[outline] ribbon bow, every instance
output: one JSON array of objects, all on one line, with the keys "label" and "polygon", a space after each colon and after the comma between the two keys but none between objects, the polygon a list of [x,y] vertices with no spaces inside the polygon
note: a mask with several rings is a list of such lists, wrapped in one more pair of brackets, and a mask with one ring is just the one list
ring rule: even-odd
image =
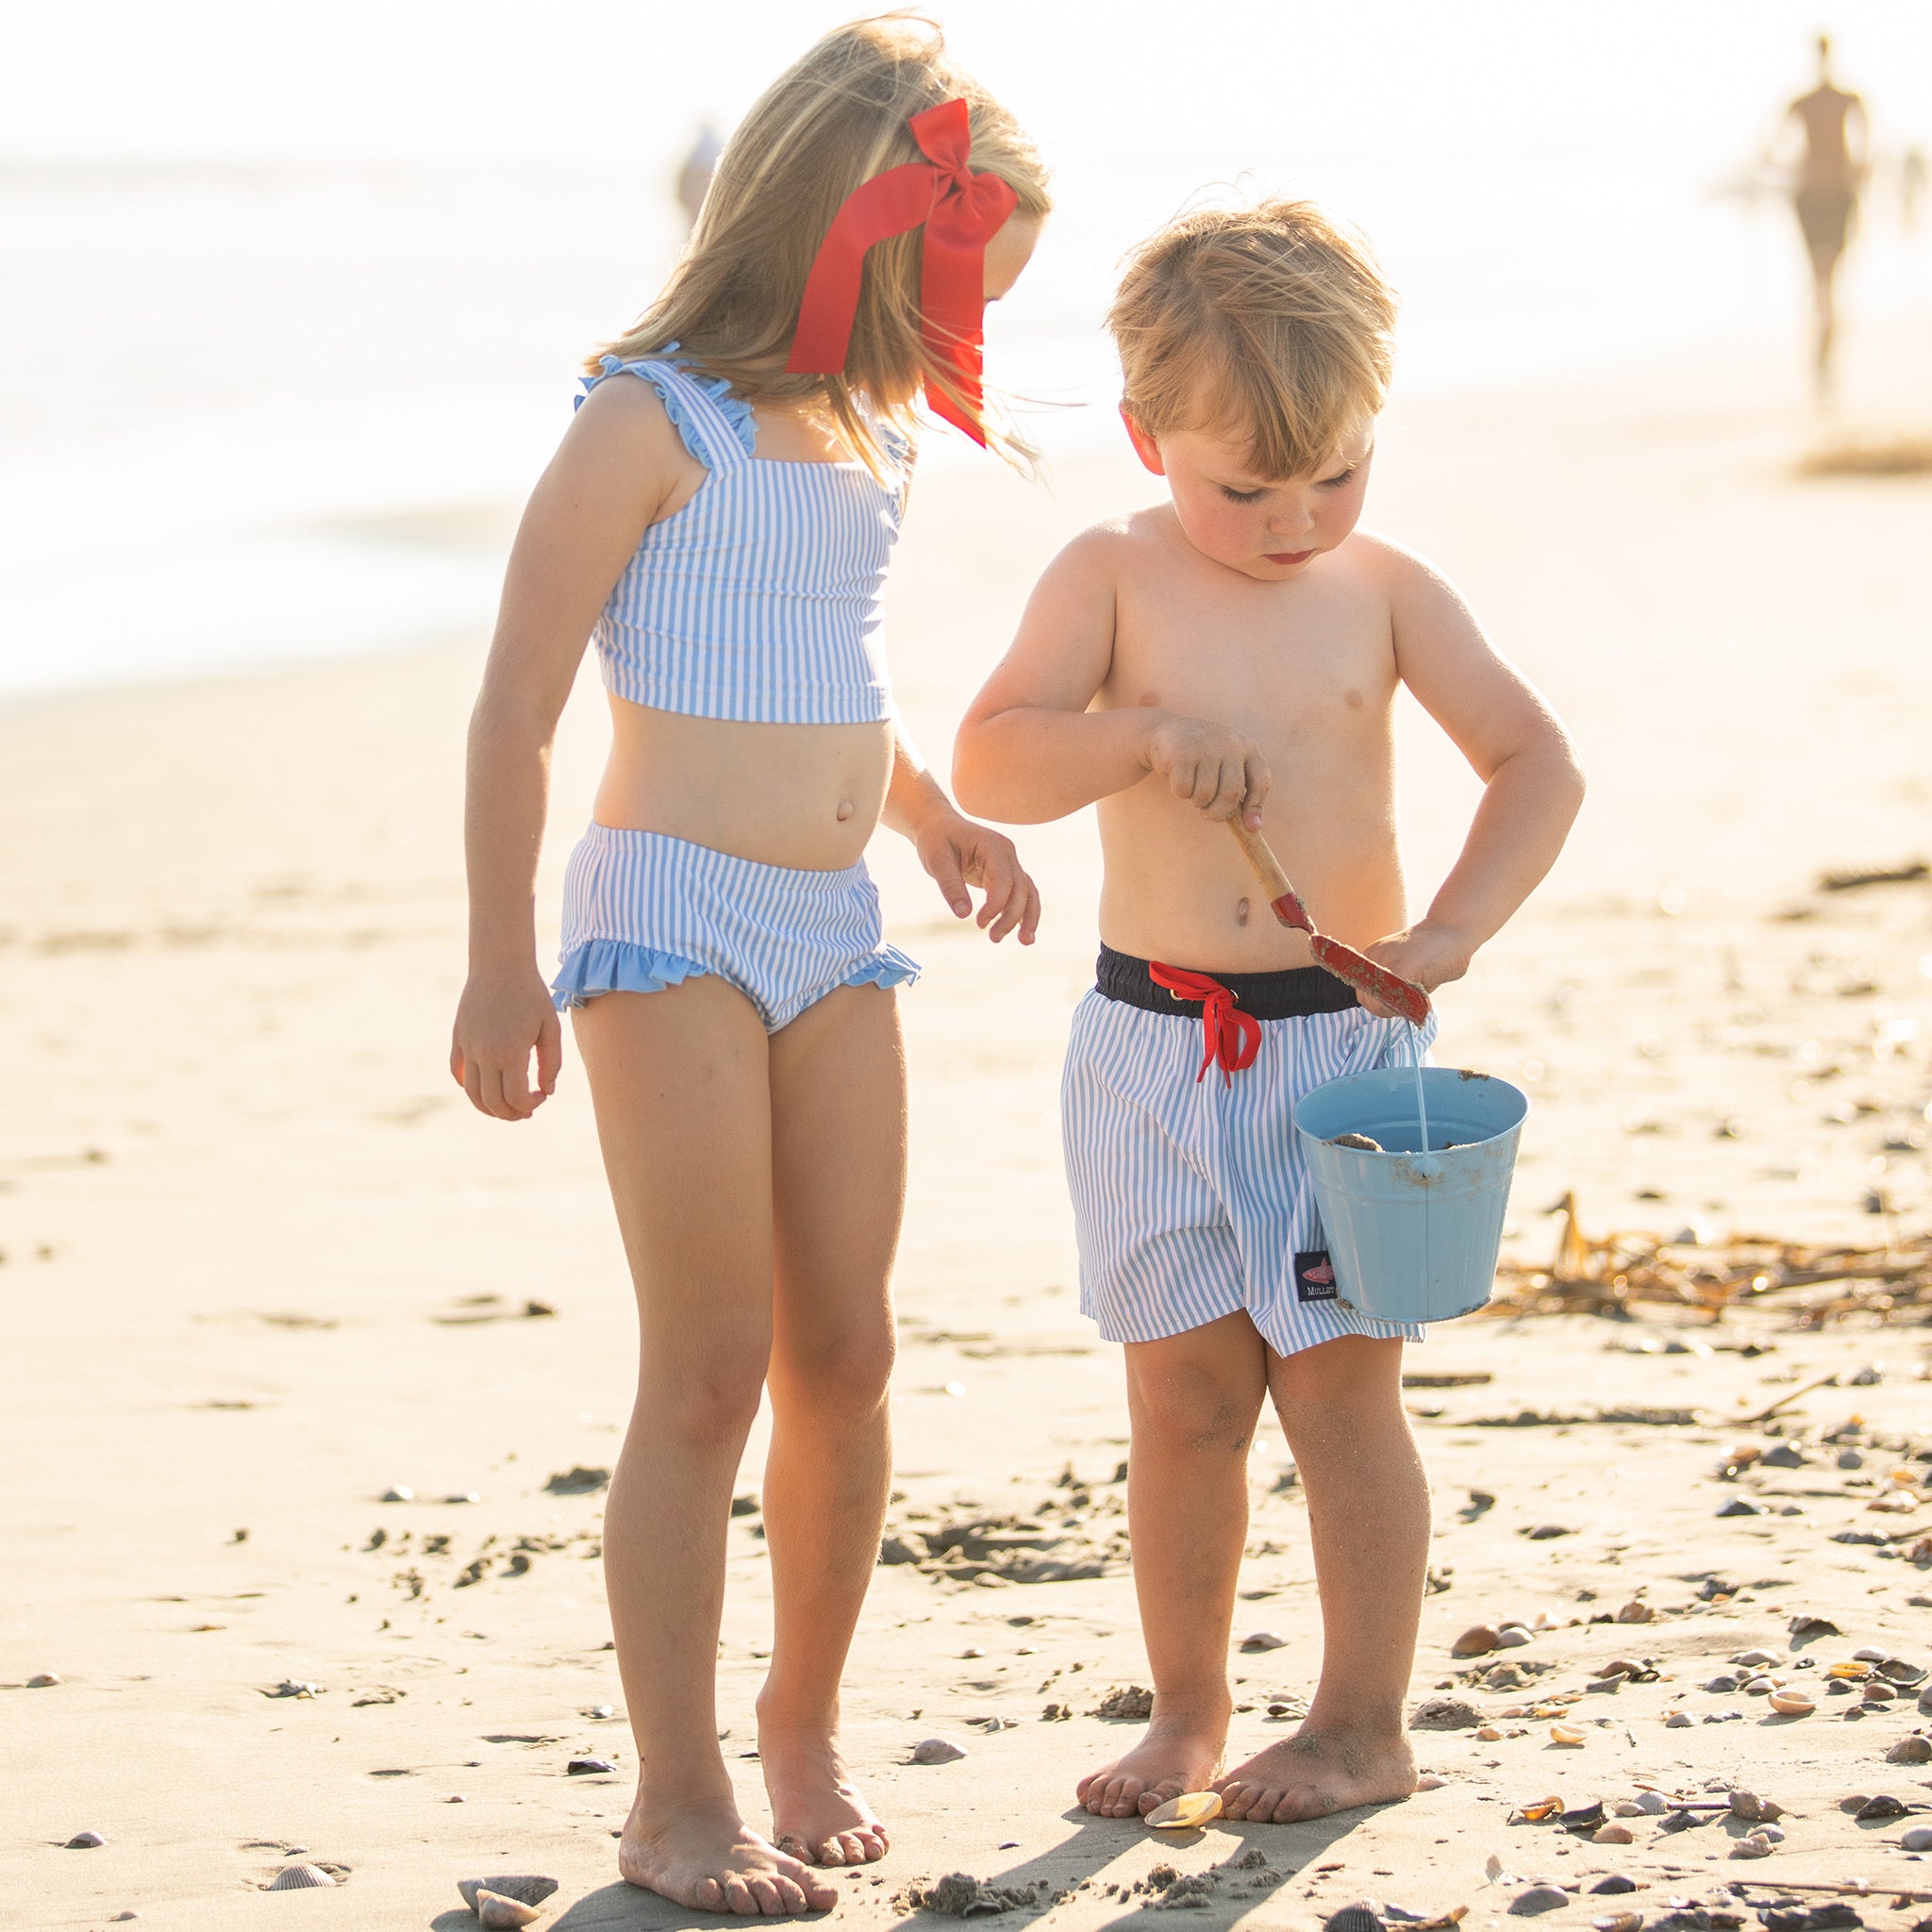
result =
[{"label": "ribbon bow", "polygon": [[985,247],[1019,203],[1015,191],[996,175],[970,170],[970,122],[964,99],[953,99],[910,117],[908,124],[927,160],[896,166],[862,183],[841,205],[808,277],[787,370],[795,374],[838,374],[844,369],[859,292],[864,256],[874,243],[924,224],[921,294],[923,343],[929,357],[950,370],[969,408],[963,409],[929,382],[925,397],[933,410],[984,446],[986,436],[973,418],[981,406]]},{"label": "ribbon bow", "polygon": [[1198,1085],[1211,1063],[1222,1069],[1224,1086],[1231,1087],[1231,1073],[1248,1069],[1257,1058],[1262,1036],[1260,1024],[1254,1016],[1241,1009],[1231,990],[1210,976],[1175,969],[1154,960],[1148,965],[1151,979],[1179,999],[1202,1002],[1206,1051],[1196,1077]]}]

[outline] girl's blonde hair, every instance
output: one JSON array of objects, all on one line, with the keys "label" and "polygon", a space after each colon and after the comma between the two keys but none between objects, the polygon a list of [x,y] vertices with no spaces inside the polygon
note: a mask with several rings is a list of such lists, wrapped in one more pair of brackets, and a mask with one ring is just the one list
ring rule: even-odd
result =
[{"label": "girl's blonde hair", "polygon": [[[785,369],[809,269],[840,207],[858,185],[892,166],[924,159],[907,124],[910,116],[952,98],[967,101],[973,169],[1005,179],[1019,198],[1015,217],[1042,218],[1051,208],[1045,170],[1034,143],[986,90],[948,60],[940,26],[923,16],[896,12],[852,23],[829,33],[766,91],[727,142],[688,243],[662,293],[631,329],[599,352],[627,358],[659,354],[669,345],[751,402],[822,398],[840,433],[872,470],[884,476],[893,466],[876,428],[881,419],[910,429],[913,397],[929,382],[974,416],[948,369],[929,356],[921,339],[920,285],[923,226],[876,244],[867,254],[844,372],[831,375],[791,374]],[[988,428],[989,439],[1013,460],[1032,454],[1011,428]]]},{"label": "girl's blonde hair", "polygon": [[1216,431],[1247,441],[1256,474],[1277,480],[1307,475],[1332,458],[1341,441],[1380,412],[1391,377],[1396,301],[1365,238],[1307,201],[1270,200],[1247,208],[1200,208],[1175,220],[1133,252],[1108,319],[1124,365],[1124,408],[1147,434],[1181,429]]}]

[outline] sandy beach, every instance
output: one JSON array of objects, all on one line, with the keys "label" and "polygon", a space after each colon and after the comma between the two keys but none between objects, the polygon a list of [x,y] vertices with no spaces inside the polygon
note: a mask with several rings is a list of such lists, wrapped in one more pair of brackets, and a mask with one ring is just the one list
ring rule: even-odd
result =
[{"label": "sandy beach", "polygon": [[[711,1924],[615,1881],[631,1759],[597,1564],[601,1493],[631,1393],[632,1303],[574,1056],[554,1104],[515,1130],[472,1113],[443,1066],[463,960],[458,763],[482,639],[411,655],[234,680],[23,699],[0,708],[0,1007],[24,1101],[0,1115],[6,1570],[0,1606],[0,1926],[469,1926],[455,1881],[498,1872],[554,1874],[558,1932]],[[1405,1804],[1297,1826],[1215,1825],[1168,1838],[1072,1809],[1074,1781],[1132,1736],[1106,1700],[1147,1682],[1125,1547],[1120,1365],[1079,1317],[1056,1108],[1066,1015],[1092,968],[1096,851],[1086,818],[1024,834],[1048,906],[1038,947],[994,951],[955,924],[896,841],[874,847],[892,938],[926,967],[904,1006],[913,1073],[912,1195],[899,1265],[898,1500],[879,1569],[849,1675],[848,1747],[895,1840],[885,1864],[840,1877],[841,1919],[909,1925],[927,1887],[956,1872],[1018,1897],[940,1897],[1076,1932],[1184,1907],[1205,1926],[1313,1927],[1352,1899],[1498,1924],[1540,1879],[1558,1926],[1625,1909],[1690,1932],[1802,1886],[1869,1880],[1863,1924],[1904,1928],[1932,1914],[1932,1864],[1899,1842],[1932,1821],[1932,1764],[1888,1754],[1931,1726],[1932,1570],[1910,1554],[1932,1518],[1926,1307],[1824,1319],[1830,1281],[1775,1289],[1715,1321],[1693,1305],[1450,1324],[1411,1355],[1418,1429],[1436,1490],[1437,1547],[1412,1695],[1472,1707],[1416,1737],[1434,1786]],[[1649,1229],[1690,1272],[1736,1235],[1924,1251],[1932,1069],[1932,879],[1822,891],[1821,875],[1932,859],[1932,557],[1926,480],[1797,477],[1816,435],[1786,343],[1739,341],[1607,376],[1394,408],[1367,519],[1439,560],[1575,729],[1593,793],[1557,874],[1442,1005],[1441,1060],[1514,1078],[1534,1099],[1505,1252],[1546,1260],[1569,1191],[1589,1234]],[[1050,494],[988,468],[923,478],[891,590],[895,673],[909,725],[936,764],[1041,564],[1081,525],[1151,493],[1124,455],[1061,470]],[[1291,1724],[1319,1666],[1320,1622],[1299,1499],[1272,1424],[1254,1455],[1254,1524],[1237,1636],[1237,1756]],[[770,1632],[755,1441],[743,1472],[721,1657],[721,1721],[752,1818],[763,1815],[749,1719]],[[1414,718],[1404,725],[1403,830],[1419,903],[1454,853],[1475,786]],[[1842,432],[1932,425],[1923,328],[1860,337]],[[565,719],[541,909],[551,948],[563,858],[586,816],[606,725],[588,674]],[[1742,1668],[1819,1690],[1812,1716],[1768,1716],[1765,1695],[1703,1688]],[[1784,1807],[1771,1857],[1733,1858],[1753,1824],[1721,1807],[1739,1786]],[[1463,1631],[1519,1619],[1533,1634],[1489,1656],[1451,1657]],[[341,1879],[289,1897],[259,1889],[297,1861]],[[908,1762],[931,1736],[963,1747],[950,1763]],[[462,541],[503,507],[452,507]],[[1647,1790],[1699,1805],[1617,1814]]]}]

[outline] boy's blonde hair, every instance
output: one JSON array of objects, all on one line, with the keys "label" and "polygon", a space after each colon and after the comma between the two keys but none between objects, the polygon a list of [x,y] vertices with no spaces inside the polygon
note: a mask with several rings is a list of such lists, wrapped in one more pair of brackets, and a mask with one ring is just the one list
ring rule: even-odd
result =
[{"label": "boy's blonde hair", "polygon": [[1365,239],[1306,201],[1274,200],[1244,209],[1201,209],[1176,219],[1133,253],[1108,319],[1123,360],[1124,410],[1150,435],[1185,428],[1246,439],[1256,474],[1272,480],[1307,475],[1333,458],[1340,441],[1380,411],[1391,381],[1396,301]]},{"label": "boy's blonde hair", "polygon": [[[910,428],[913,398],[929,382],[974,417],[948,368],[934,361],[922,342],[920,298],[923,226],[878,243],[867,253],[844,372],[832,375],[789,374],[787,362],[809,269],[841,205],[859,184],[895,165],[924,159],[907,124],[911,115],[961,96],[968,103],[972,170],[999,175],[1020,197],[1013,218],[1042,218],[1051,208],[1045,168],[1032,142],[986,90],[948,60],[939,25],[920,15],[897,12],[854,22],[826,35],[763,93],[727,142],[691,238],[663,291],[631,330],[600,351],[627,358],[654,355],[676,341],[681,356],[728,382],[748,402],[822,398],[840,432],[876,474],[891,467],[874,425],[879,417]],[[988,429],[989,439],[1009,457],[1024,460],[1032,452],[1010,429]]]}]

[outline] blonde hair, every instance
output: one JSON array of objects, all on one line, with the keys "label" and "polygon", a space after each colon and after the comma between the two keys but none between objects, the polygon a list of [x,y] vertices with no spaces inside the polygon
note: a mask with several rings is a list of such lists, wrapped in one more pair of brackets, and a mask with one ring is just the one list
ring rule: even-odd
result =
[{"label": "blonde hair", "polygon": [[1391,375],[1396,301],[1365,239],[1307,201],[1273,200],[1243,209],[1202,209],[1178,218],[1133,252],[1108,317],[1123,364],[1124,410],[1151,436],[1186,427],[1245,437],[1256,472],[1274,480],[1307,475],[1332,458],[1341,439],[1380,412]]},{"label": "blonde hair", "polygon": [[[946,58],[941,29],[924,16],[897,12],[853,22],[829,33],[765,92],[726,143],[689,242],[660,295],[632,328],[600,352],[628,358],[661,353],[669,344],[750,402],[820,398],[843,439],[882,477],[893,467],[877,431],[880,421],[913,427],[912,400],[926,382],[984,424],[922,341],[920,292],[923,226],[876,244],[867,253],[844,371],[835,375],[793,375],[785,369],[809,269],[840,207],[858,186],[891,166],[924,159],[907,124],[910,115],[961,96],[968,103],[972,170],[999,175],[1019,196],[1015,217],[1042,218],[1051,208],[1045,169],[1036,148],[1005,108]],[[987,426],[988,439],[1011,459],[1025,461],[1033,453],[1010,428]]]}]

